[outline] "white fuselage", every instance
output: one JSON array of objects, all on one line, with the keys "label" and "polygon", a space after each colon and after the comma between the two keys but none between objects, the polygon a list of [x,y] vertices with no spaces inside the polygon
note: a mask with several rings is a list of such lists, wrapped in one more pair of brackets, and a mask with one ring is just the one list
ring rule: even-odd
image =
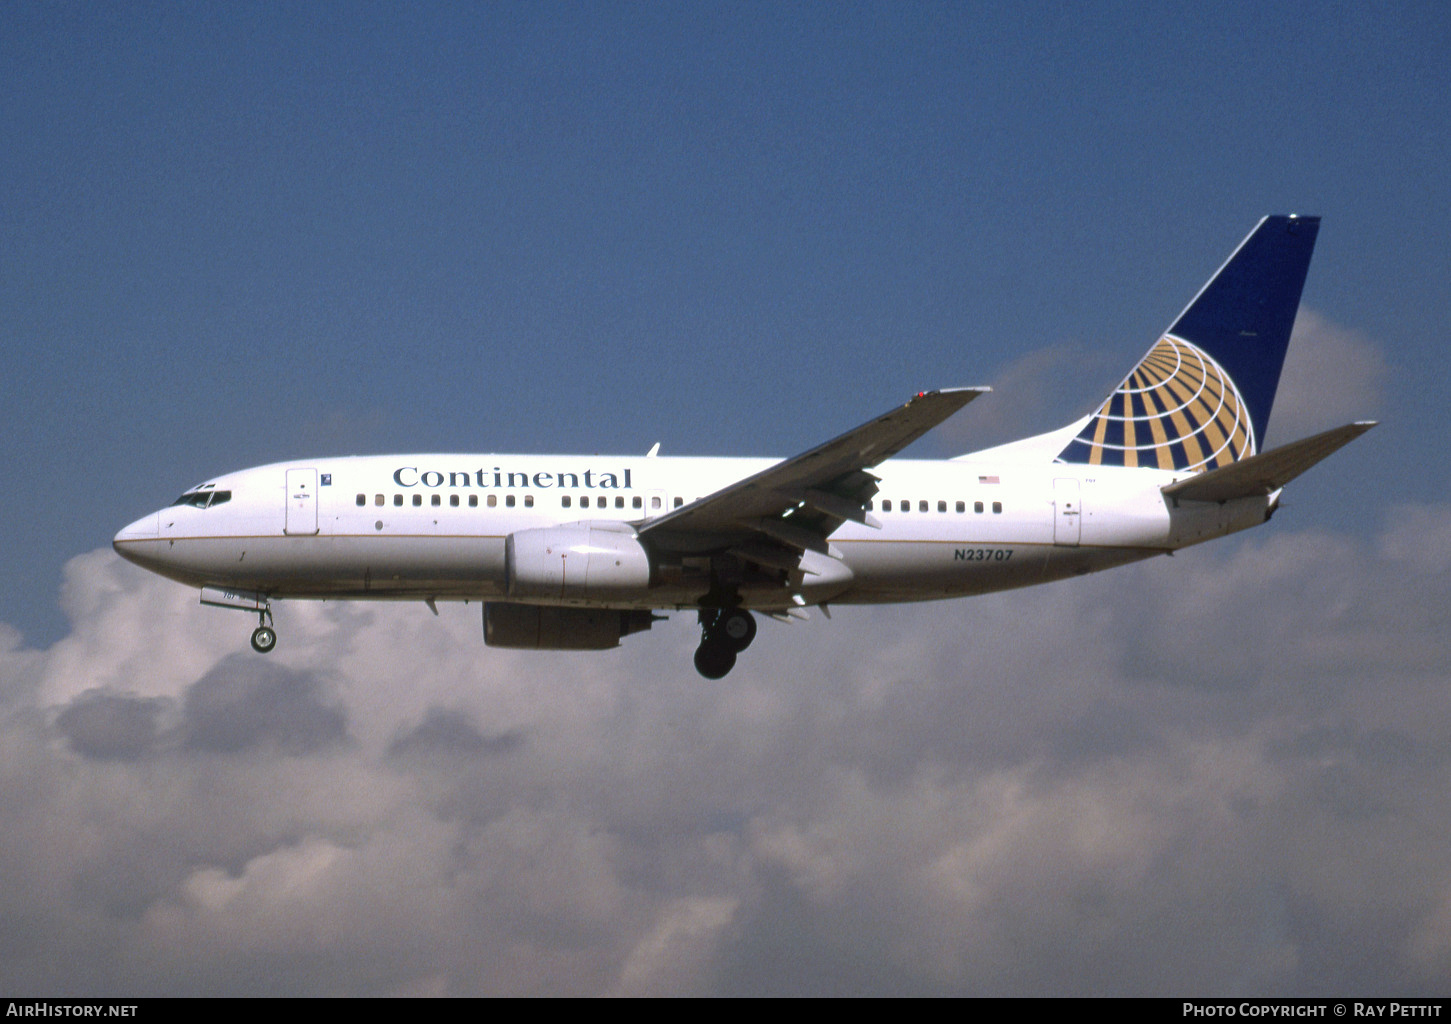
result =
[{"label": "white fuselage", "polygon": [[[627,531],[773,465],[768,459],[437,454],[333,458],[275,464],[224,475],[189,493],[229,497],[170,506],[142,518],[118,533],[114,546],[124,557],[175,580],[198,587],[236,588],[278,598],[507,599],[506,538],[520,530],[591,522]],[[1003,590],[1105,569],[1263,523],[1276,496],[1175,505],[1159,491],[1176,474],[1141,468],[1005,462],[971,457],[947,461],[889,460],[872,470],[882,481],[868,512],[881,528],[848,521],[832,534],[830,567],[813,573],[810,561],[796,604],[920,601]],[[657,609],[694,606],[710,588],[708,566],[685,555],[651,566],[648,586],[600,597],[527,597],[526,603]],[[790,606],[781,586],[746,587],[739,593],[744,607],[771,610]]]}]

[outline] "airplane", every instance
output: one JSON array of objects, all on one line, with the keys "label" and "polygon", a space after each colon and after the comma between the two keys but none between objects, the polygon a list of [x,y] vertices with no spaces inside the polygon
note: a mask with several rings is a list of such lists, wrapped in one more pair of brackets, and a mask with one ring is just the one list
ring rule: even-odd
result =
[{"label": "airplane", "polygon": [[1376,424],[1360,420],[1269,451],[1260,451],[1319,226],[1319,217],[1281,215],[1264,217],[1115,390],[1090,414],[1058,430],[944,460],[894,459],[901,450],[990,388],[928,390],[854,429],[790,459],[665,457],[657,445],[643,456],[413,454],[306,459],[241,470],[204,482],[117,532],[112,545],[123,558],[200,591],[201,604],[255,612],[252,648],[266,654],[278,644],[271,603],[282,598],[422,600],[437,615],[437,601],[481,601],[485,644],[505,648],[601,650],[652,627],[660,611],[695,611],[702,632],[694,667],[709,680],[724,677],[757,634],[756,614],[783,620],[835,605],[922,601],[976,595],[1073,577],[1157,556],[1269,521],[1287,483]]}]

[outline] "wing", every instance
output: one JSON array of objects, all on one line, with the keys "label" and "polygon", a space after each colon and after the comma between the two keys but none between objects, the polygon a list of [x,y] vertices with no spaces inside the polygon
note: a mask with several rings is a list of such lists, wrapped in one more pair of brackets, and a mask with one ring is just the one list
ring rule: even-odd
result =
[{"label": "wing", "polygon": [[901,406],[830,441],[651,521],[639,530],[640,539],[657,550],[681,553],[729,552],[749,562],[775,569],[797,569],[804,551],[829,552],[826,538],[847,520],[876,525],[865,512],[866,502],[876,493],[878,479],[866,470],[894,455],[990,388],[962,388],[923,392]]}]

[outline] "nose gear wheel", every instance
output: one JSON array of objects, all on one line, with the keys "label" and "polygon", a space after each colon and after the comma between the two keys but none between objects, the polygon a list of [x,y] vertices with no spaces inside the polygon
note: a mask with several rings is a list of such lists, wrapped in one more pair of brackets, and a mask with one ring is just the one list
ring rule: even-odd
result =
[{"label": "nose gear wheel", "polygon": [[273,625],[272,614],[269,606],[259,610],[259,625],[253,632],[251,636],[251,645],[256,652],[265,654],[271,652],[277,644],[278,635]]}]

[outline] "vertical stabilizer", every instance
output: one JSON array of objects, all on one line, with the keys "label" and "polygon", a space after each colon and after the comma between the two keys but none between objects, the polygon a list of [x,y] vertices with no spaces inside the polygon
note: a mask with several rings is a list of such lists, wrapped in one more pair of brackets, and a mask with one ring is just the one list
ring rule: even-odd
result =
[{"label": "vertical stabilizer", "polygon": [[1059,462],[1182,470],[1213,469],[1255,454],[1266,429],[1319,226],[1319,217],[1267,216],[1254,229],[1127,378],[1058,455]]}]

